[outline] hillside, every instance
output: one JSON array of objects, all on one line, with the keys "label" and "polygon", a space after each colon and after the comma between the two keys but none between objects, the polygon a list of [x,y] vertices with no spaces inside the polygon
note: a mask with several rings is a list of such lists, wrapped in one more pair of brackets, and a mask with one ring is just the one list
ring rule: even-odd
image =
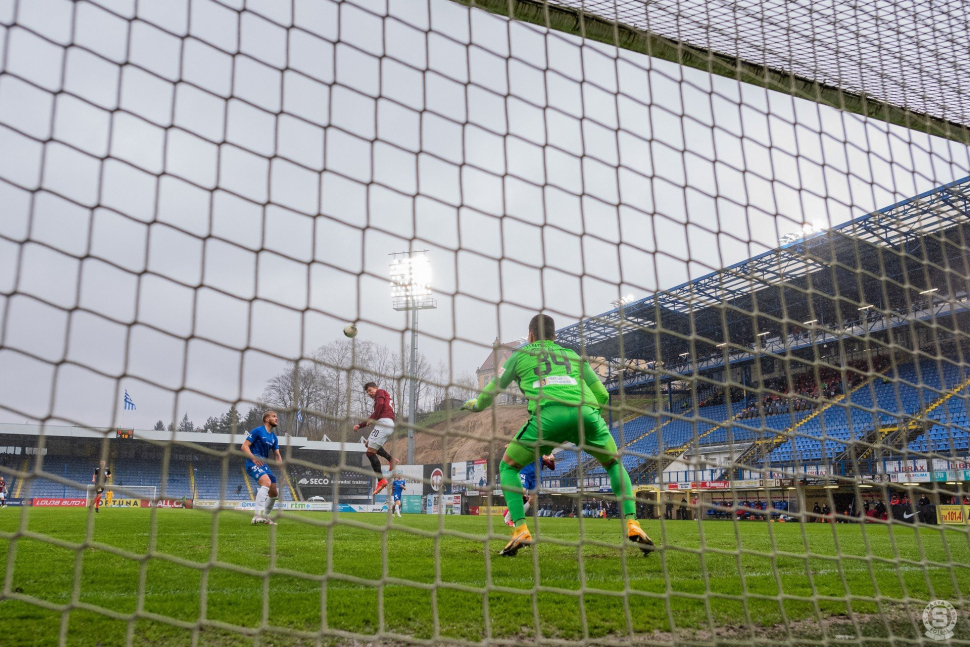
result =
[{"label": "hillside", "polygon": [[[463,461],[483,458],[490,454],[496,457],[501,456],[508,441],[528,419],[527,408],[523,405],[494,407],[483,413],[453,412],[450,421],[437,422],[428,426],[426,431],[418,431],[415,435],[415,464]],[[407,451],[407,436],[402,426],[388,445],[389,452],[403,460]]]}]

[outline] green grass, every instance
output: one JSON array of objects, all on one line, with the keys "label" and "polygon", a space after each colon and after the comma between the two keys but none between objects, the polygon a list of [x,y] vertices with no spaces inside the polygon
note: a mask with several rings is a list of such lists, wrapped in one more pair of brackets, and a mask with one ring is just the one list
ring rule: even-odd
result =
[{"label": "green grass", "polygon": [[[646,559],[620,542],[618,520],[583,520],[584,546],[578,549],[579,519],[542,519],[539,536],[548,540],[512,559],[495,557],[507,528],[495,526],[496,538],[485,542],[486,517],[443,517],[444,534],[435,536],[440,518],[417,514],[392,522],[386,534],[384,515],[342,514],[337,524],[329,513],[289,515],[274,529],[250,526],[248,514],[176,510],[105,510],[92,518],[84,510],[0,509],[0,563],[16,599],[0,598],[0,646],[57,645],[64,630],[67,645],[106,647],[127,644],[150,645],[306,645],[341,643],[351,633],[363,640],[452,639],[479,641],[485,636],[533,641],[537,632],[544,638],[572,639],[653,634],[681,642],[706,632],[743,639],[753,635],[814,638],[856,631],[851,623],[834,630],[844,614],[864,614],[860,633],[916,635],[915,611],[895,601],[943,598],[955,603],[970,594],[970,550],[965,530],[851,525],[704,522],[645,522],[646,530],[669,548]],[[256,642],[245,634],[262,626],[269,627]],[[22,524],[33,536],[10,537]],[[204,617],[201,632],[176,624],[195,624]],[[142,588],[143,617],[134,618]],[[61,611],[75,599],[82,607]],[[320,633],[321,642],[302,634]]]},{"label": "green grass", "polygon": [[428,428],[436,424],[450,420],[453,422],[462,419],[472,412],[457,410],[440,410],[416,415],[415,424],[421,427]]}]

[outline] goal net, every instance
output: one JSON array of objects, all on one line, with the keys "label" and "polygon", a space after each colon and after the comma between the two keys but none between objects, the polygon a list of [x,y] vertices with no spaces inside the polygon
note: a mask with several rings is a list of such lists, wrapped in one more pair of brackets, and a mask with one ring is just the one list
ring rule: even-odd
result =
[{"label": "goal net", "polygon": [[[0,554],[5,644],[590,644],[967,644],[970,583],[970,175],[968,6],[953,1],[665,0],[0,0],[0,474],[8,510],[0,511]],[[156,501],[150,509],[103,514],[88,508],[100,474],[112,475],[106,491],[117,502]]]}]

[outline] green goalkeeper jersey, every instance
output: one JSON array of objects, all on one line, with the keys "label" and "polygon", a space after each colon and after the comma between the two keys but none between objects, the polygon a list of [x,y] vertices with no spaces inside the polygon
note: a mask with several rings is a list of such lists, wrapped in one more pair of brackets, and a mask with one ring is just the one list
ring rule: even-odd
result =
[{"label": "green goalkeeper jersey", "polygon": [[492,402],[496,391],[506,389],[515,380],[528,402],[529,412],[534,414],[538,408],[551,404],[565,404],[575,406],[585,404],[598,407],[608,401],[608,393],[593,370],[574,351],[561,347],[552,341],[544,340],[529,344],[515,351],[504,364],[503,372],[486,387],[477,399],[478,410],[486,409]]}]

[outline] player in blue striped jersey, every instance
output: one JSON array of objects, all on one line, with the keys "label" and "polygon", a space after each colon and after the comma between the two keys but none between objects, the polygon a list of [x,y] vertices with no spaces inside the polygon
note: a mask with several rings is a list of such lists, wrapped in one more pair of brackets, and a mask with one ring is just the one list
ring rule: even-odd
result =
[{"label": "player in blue striped jersey", "polygon": [[392,490],[393,512],[399,517],[401,517],[401,499],[403,491],[406,489],[406,481],[403,476],[397,475],[392,482]]},{"label": "player in blue striped jersey", "polygon": [[[528,497],[524,504],[524,509],[527,514],[531,506],[537,502],[537,490],[538,472],[543,468],[550,470],[555,470],[555,457],[551,455],[541,457],[540,461],[535,461],[526,465],[520,470],[519,475],[523,489]],[[504,518],[506,525],[515,527],[510,514],[507,508]]]},{"label": "player in blue striped jersey", "polygon": [[278,498],[277,478],[266,463],[271,457],[282,467],[282,459],[275,430],[278,426],[278,417],[276,412],[268,411],[263,414],[263,426],[255,428],[248,433],[241,449],[247,457],[245,468],[248,474],[256,481],[258,488],[255,503],[256,505],[252,525],[262,524],[277,525],[268,517]]}]

